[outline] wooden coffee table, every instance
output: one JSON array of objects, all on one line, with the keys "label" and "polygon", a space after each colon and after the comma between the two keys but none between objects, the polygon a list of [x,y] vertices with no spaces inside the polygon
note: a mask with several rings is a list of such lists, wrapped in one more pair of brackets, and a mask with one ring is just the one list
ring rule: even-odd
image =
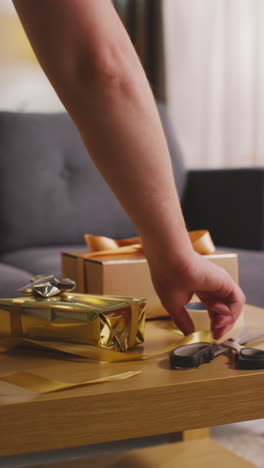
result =
[{"label": "wooden coffee table", "polygon": [[[33,399],[19,389],[0,381],[0,456],[37,452],[148,436],[173,433],[240,421],[264,418],[264,407],[262,399],[264,380],[264,370],[245,371],[235,370],[233,361],[226,356],[220,356],[212,362],[194,370],[171,371],[167,355],[142,361],[119,363],[74,362],[60,359],[51,353],[21,351],[14,354],[0,354],[0,374],[5,375],[12,372],[24,370],[31,371],[44,376],[69,381],[86,380],[119,373],[129,370],[142,370],[141,374],[126,380],[83,387],[38,396]],[[173,343],[177,339],[169,320],[148,322],[146,330],[146,352]],[[251,306],[246,306],[246,323],[256,329],[264,328],[264,310]],[[25,401],[16,402],[18,394]]]}]

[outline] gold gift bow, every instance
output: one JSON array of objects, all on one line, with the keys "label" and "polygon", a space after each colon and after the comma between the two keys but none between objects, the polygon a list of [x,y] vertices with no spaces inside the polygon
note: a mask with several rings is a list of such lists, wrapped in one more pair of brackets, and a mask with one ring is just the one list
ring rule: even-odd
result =
[{"label": "gold gift bow", "polygon": [[[142,243],[140,237],[135,237],[117,240],[103,236],[98,236],[87,234],[84,235],[85,242],[90,252],[79,253],[77,259],[77,285],[78,291],[82,293],[85,292],[85,278],[84,259],[90,259],[101,257],[107,255],[113,256],[126,255],[131,255],[140,253],[144,254]],[[207,255],[215,252],[215,246],[208,230],[195,230],[188,233],[194,250],[203,255]]]},{"label": "gold gift bow", "polygon": [[[113,255],[137,253],[143,253],[143,246],[140,237],[136,237],[117,240],[103,236],[96,236],[85,233],[84,238],[89,251],[86,258],[90,258],[107,255]],[[215,247],[211,238],[209,231],[205,230],[195,230],[188,233],[194,250],[203,255],[209,254],[215,252]]]},{"label": "gold gift bow", "polygon": [[[45,378],[29,372],[19,372],[0,377],[0,381],[2,381],[16,385],[25,389],[41,393],[46,393],[87,385],[120,380],[134,376],[142,372],[142,370],[130,371],[123,373],[84,382],[76,382],[74,383],[58,381],[53,379]],[[126,361],[144,359],[168,352],[177,347],[184,345],[200,342],[212,343],[213,341],[212,335],[210,331],[202,331],[198,332],[195,332],[185,337],[176,344],[170,345],[163,349],[145,354],[135,355],[128,353],[115,352],[110,350],[91,347],[96,349],[93,358],[89,355],[90,360],[98,358],[98,353],[96,356],[96,352],[100,351],[100,360],[111,362]],[[40,342],[40,346],[45,349],[57,349],[52,346],[52,348]],[[38,342],[35,340],[24,340],[33,344]],[[83,354],[79,354],[81,357],[88,357]],[[176,330],[177,334],[183,334]]]}]

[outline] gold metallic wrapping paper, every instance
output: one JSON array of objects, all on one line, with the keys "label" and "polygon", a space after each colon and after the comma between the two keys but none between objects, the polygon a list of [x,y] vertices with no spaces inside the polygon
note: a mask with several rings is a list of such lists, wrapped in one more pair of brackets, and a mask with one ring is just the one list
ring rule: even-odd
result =
[{"label": "gold metallic wrapping paper", "polygon": [[90,295],[67,292],[62,292],[52,297],[39,298],[32,296],[25,296],[12,299],[0,299],[0,338],[7,338],[22,337],[26,339],[73,343],[81,345],[92,345],[117,351],[125,351],[144,341],[145,307],[145,300],[138,298],[114,297]]}]

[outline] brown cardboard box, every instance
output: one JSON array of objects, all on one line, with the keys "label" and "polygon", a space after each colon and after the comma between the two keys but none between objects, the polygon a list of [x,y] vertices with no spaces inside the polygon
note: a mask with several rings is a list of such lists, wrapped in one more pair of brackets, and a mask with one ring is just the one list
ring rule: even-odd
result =
[{"label": "brown cardboard box", "polygon": [[[75,281],[77,285],[76,292],[83,292],[91,294],[100,294],[115,295],[137,297],[143,297],[147,299],[147,304],[146,313],[148,318],[167,316],[167,313],[160,303],[159,299],[153,287],[150,276],[148,265],[144,255],[140,253],[128,255],[127,254],[115,256],[111,255],[89,258],[85,258],[86,252],[62,252],[62,277],[67,277]],[[215,253],[203,256],[226,270],[237,283],[238,281],[238,260],[237,255],[233,253],[215,252]],[[194,295],[192,300],[198,300]]]}]

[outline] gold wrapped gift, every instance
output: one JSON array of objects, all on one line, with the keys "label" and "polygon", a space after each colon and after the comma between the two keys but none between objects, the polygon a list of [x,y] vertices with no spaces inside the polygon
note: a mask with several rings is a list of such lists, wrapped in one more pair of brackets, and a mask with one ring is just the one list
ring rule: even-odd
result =
[{"label": "gold wrapped gift", "polygon": [[0,338],[15,337],[21,337],[32,340],[59,341],[98,346],[119,351],[125,351],[144,341],[145,305],[144,299],[138,298],[80,294],[71,292],[75,285],[73,281],[69,280],[58,281],[55,277],[44,277],[34,281],[22,290],[27,295],[13,299],[9,298],[0,299]]}]

